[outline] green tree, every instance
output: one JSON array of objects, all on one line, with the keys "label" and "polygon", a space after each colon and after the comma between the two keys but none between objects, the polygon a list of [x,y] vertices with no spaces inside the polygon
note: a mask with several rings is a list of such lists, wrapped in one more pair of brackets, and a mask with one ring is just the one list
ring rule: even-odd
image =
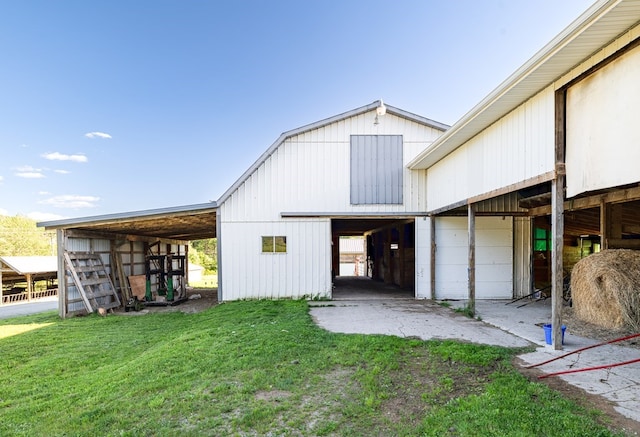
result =
[{"label": "green tree", "polygon": [[36,221],[25,217],[17,216],[4,216],[0,215],[0,255],[5,256],[24,256],[47,255],[55,255],[56,251],[55,241],[55,233],[46,231],[42,228],[36,227]]},{"label": "green tree", "polygon": [[209,274],[213,274],[217,273],[217,240],[215,239],[197,240],[191,242],[189,252],[189,262],[195,264],[202,265],[205,269],[205,273]]}]

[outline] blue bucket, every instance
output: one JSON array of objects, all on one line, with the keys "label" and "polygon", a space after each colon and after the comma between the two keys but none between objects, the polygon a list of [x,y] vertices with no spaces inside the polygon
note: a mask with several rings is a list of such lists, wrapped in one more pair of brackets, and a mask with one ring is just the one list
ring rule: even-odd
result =
[{"label": "blue bucket", "polygon": [[[545,336],[546,344],[551,345],[552,343],[552,324],[544,324],[543,327],[545,334]],[[564,337],[566,328],[565,324],[561,326],[562,334],[562,344],[564,344]]]}]

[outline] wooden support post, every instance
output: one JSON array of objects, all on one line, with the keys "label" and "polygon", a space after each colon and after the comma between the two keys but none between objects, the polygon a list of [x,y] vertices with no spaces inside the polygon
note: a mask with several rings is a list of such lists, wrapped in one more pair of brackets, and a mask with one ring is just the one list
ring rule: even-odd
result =
[{"label": "wooden support post", "polygon": [[32,301],[33,289],[33,283],[31,274],[26,274],[27,286],[27,298],[28,302],[31,302]]},{"label": "wooden support post", "polygon": [[3,294],[2,275],[2,264],[0,261],[0,306],[4,303]]},{"label": "wooden support post", "polygon": [[57,241],[57,261],[58,271],[57,275],[58,289],[58,304],[59,316],[63,319],[65,318],[68,312],[67,304],[68,298],[68,293],[64,253],[66,249],[66,240],[64,230],[59,229],[56,231]]},{"label": "wooden support post", "polygon": [[556,92],[555,107],[555,176],[551,183],[551,226],[552,236],[551,240],[552,248],[551,254],[552,260],[552,276],[551,280],[552,288],[552,345],[555,350],[562,350],[562,333],[561,329],[562,323],[563,287],[563,247],[564,225],[564,201],[565,169],[565,136],[566,90],[560,90]]},{"label": "wooden support post", "polygon": [[471,313],[475,315],[475,296],[476,292],[475,285],[475,241],[475,206],[469,203],[468,208],[468,308]]},{"label": "wooden support post", "polygon": [[553,346],[555,350],[562,350],[562,336],[561,332],[562,318],[563,290],[563,235],[564,231],[563,208],[563,194],[564,174],[556,178],[552,183],[552,246],[552,316]]},{"label": "wooden support post", "polygon": [[608,230],[607,204],[603,199],[600,204],[600,231],[601,249],[603,250],[608,248],[608,238],[609,240]]},{"label": "wooden support post", "polygon": [[435,300],[436,298],[436,241],[435,237],[436,227],[435,225],[436,217],[431,215],[430,220],[430,238],[431,242],[430,267],[430,294],[431,300]]}]

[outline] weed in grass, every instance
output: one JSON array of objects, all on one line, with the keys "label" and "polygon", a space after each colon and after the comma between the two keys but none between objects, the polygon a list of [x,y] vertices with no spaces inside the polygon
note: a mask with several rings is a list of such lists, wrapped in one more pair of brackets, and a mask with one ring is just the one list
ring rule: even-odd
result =
[{"label": "weed in grass", "polygon": [[475,313],[474,309],[473,309],[467,305],[465,306],[460,308],[456,308],[455,311],[457,313],[462,314],[468,317],[473,319],[475,317]]}]

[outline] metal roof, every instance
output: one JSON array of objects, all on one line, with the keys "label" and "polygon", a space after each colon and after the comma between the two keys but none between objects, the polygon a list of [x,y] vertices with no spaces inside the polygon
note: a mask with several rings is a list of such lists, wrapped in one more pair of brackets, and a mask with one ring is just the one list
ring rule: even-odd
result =
[{"label": "metal roof", "polygon": [[[252,175],[275,151],[285,140],[293,136],[324,127],[324,126],[375,110],[383,104],[382,100],[377,100],[370,104],[304,126],[282,133],[279,137],[235,183],[218,199],[217,204],[220,205]],[[449,128],[448,125],[438,122],[389,105],[385,103],[386,113],[395,115],[426,126],[443,131]]]},{"label": "metal roof", "polygon": [[57,272],[57,256],[0,256],[0,268],[3,273],[10,271],[20,275],[47,273],[53,273]]},{"label": "metal roof", "polygon": [[600,0],[595,3],[578,18],[503,82],[409,164],[410,169],[427,169],[470,139],[555,81],[597,51],[640,21],[640,0]]},{"label": "metal roof", "polygon": [[38,223],[37,226],[50,230],[67,229],[96,232],[124,236],[135,236],[187,241],[211,238],[216,237],[216,218],[217,206],[215,202],[208,203],[148,210],[52,221]]}]

